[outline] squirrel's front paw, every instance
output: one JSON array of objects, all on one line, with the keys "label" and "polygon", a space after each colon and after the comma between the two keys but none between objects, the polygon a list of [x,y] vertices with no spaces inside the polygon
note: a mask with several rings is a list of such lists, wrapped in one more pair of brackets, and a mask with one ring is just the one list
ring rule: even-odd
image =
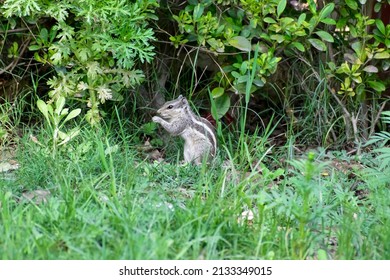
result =
[{"label": "squirrel's front paw", "polygon": [[158,123],[160,122],[161,118],[157,116],[153,116],[152,119],[153,122]]}]

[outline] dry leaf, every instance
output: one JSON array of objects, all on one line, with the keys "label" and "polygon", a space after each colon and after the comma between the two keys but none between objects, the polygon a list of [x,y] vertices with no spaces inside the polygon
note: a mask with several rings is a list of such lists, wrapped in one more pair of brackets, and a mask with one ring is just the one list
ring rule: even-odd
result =
[{"label": "dry leaf", "polygon": [[245,221],[246,221],[248,225],[252,225],[253,223],[254,215],[252,211],[250,210],[245,210],[247,211],[243,211],[237,221],[240,225],[243,225]]},{"label": "dry leaf", "polygon": [[138,150],[146,152],[153,150],[155,148],[150,144],[149,140],[146,140],[144,144],[142,146],[138,146]]},{"label": "dry leaf", "polygon": [[159,162],[163,161],[163,158],[161,152],[159,150],[155,149],[156,150],[153,150],[147,154],[147,157],[150,159],[155,160]]},{"label": "dry leaf", "polygon": [[12,160],[8,161],[10,162],[0,162],[0,172],[6,172],[18,169],[19,167],[19,165],[16,161]]},{"label": "dry leaf", "polygon": [[47,202],[47,199],[50,194],[50,191],[48,190],[32,190],[34,191],[30,191],[24,192],[22,193],[22,197],[26,199],[31,202],[34,202],[35,204],[39,204],[43,202],[43,203]]},{"label": "dry leaf", "polygon": [[35,143],[39,143],[38,139],[34,136],[32,135],[29,136],[31,141]]}]

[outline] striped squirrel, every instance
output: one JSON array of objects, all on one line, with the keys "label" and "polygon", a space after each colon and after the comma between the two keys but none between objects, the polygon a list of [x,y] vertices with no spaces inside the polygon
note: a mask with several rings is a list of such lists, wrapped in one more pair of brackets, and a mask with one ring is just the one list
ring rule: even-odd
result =
[{"label": "striped squirrel", "polygon": [[209,159],[215,156],[217,147],[217,142],[214,128],[209,121],[204,118],[198,116],[192,111],[186,98],[181,95],[176,99],[165,103],[157,112],[162,117],[156,116],[152,117],[153,122],[161,124],[168,133],[174,136],[180,136],[185,140],[184,149],[184,162],[193,162],[198,165],[201,164],[202,160],[206,157]]}]

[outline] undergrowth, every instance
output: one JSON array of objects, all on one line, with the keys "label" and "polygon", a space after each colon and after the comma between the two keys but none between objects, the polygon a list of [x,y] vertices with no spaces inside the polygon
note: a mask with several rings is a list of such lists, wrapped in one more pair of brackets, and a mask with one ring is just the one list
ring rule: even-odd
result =
[{"label": "undergrowth", "polygon": [[[387,183],[367,174],[353,159],[319,149],[286,161],[277,161],[283,154],[273,155],[277,150],[264,148],[265,139],[258,135],[246,138],[244,147],[248,148],[252,158],[246,164],[232,157],[236,151],[221,148],[217,158],[211,166],[179,165],[173,156],[160,163],[146,159],[138,150],[134,140],[124,134],[112,132],[111,127],[121,127],[121,125],[108,123],[100,129],[84,128],[78,137],[60,148],[54,158],[48,147],[31,140],[30,133],[42,144],[48,137],[46,130],[32,131],[21,139],[16,158],[20,166],[10,177],[0,172],[0,236],[0,258],[5,259],[388,259],[390,250],[389,190]],[[335,162],[348,162],[344,170],[337,167]],[[357,195],[358,190],[364,190],[364,196]],[[287,147],[278,151],[286,153]],[[232,141],[232,149],[237,144]]]}]

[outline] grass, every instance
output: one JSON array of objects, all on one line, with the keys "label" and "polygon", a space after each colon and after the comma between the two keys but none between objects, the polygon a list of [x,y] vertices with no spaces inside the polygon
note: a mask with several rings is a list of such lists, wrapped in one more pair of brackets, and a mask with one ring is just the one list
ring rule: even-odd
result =
[{"label": "grass", "polygon": [[[133,137],[107,129],[96,130],[84,128],[81,134],[59,150],[54,159],[50,151],[49,138],[45,130],[39,130],[36,136],[43,146],[37,145],[27,136],[33,131],[28,131],[18,144],[16,159],[21,168],[11,173],[0,172],[0,259],[325,259],[390,259],[390,191],[386,181],[379,181],[363,168],[354,168],[353,159],[319,150],[303,155],[288,162],[278,161],[289,148],[280,148],[277,155],[268,156],[261,136],[246,137],[245,152],[221,149],[215,163],[210,166],[177,165],[175,156],[162,163],[151,162],[137,152]],[[40,202],[28,195],[37,194],[36,190],[49,190],[50,194],[40,198],[47,202]],[[336,161],[347,162],[347,167],[341,170],[333,166]],[[251,153],[251,164],[243,164],[242,156]],[[363,198],[356,195],[357,189],[368,192]],[[254,216],[246,219],[244,213],[250,213]],[[233,158],[226,162],[228,155]],[[263,159],[257,162],[253,158]]]}]

